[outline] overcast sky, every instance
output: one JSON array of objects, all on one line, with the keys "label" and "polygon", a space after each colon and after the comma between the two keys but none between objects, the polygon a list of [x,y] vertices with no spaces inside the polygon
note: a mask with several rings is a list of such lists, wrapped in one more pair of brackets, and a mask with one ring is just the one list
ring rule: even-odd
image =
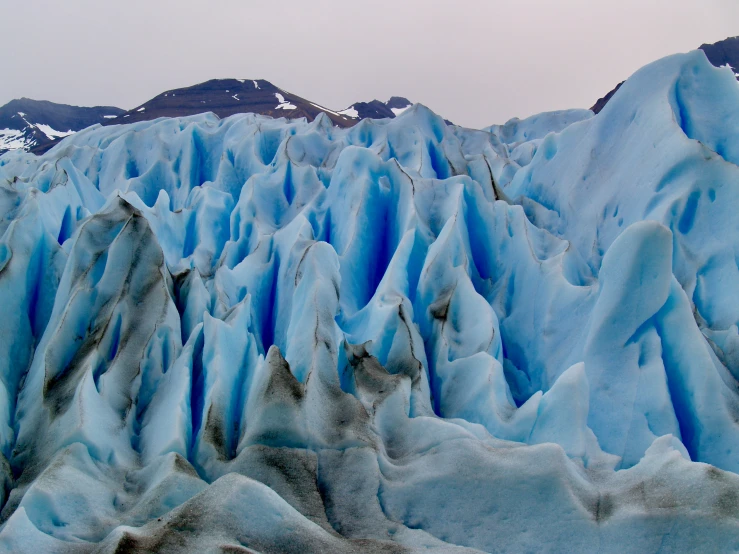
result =
[{"label": "overcast sky", "polygon": [[331,108],[340,109],[356,101],[400,95],[422,103],[457,124],[479,127],[548,110],[588,106],[641,66],[660,57],[739,34],[739,0],[464,0],[446,1],[394,0],[293,0],[271,1],[229,0],[124,0],[0,0],[0,105],[22,96],[78,105],[115,105],[129,110],[165,90],[190,85],[215,77],[264,78],[284,89]]}]

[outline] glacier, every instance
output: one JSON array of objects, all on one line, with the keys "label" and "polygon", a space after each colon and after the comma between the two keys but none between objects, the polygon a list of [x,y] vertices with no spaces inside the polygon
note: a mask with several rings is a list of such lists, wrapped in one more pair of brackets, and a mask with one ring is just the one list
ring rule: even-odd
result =
[{"label": "glacier", "polygon": [[476,130],[453,126],[420,104],[390,120],[364,120],[351,129],[335,128],[325,115],[310,123],[241,113],[221,120],[212,114],[87,129],[65,139],[42,156],[13,151],[0,157],[0,377],[0,552],[656,552],[739,551],[739,87],[730,70],[712,67],[701,51],[661,59],[632,75],[597,116],[585,109],[553,112]]}]

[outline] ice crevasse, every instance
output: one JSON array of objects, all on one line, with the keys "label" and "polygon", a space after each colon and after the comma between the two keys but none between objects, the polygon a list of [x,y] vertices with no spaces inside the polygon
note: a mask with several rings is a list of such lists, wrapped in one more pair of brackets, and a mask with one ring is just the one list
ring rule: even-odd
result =
[{"label": "ice crevasse", "polygon": [[48,552],[652,552],[739,551],[739,88],[730,70],[712,68],[701,51],[662,59],[634,73],[597,117],[585,109],[549,113],[477,131],[453,126],[419,104],[392,120],[365,120],[349,130],[334,128],[324,116],[310,123],[244,114],[220,120],[211,114],[84,130],[42,156],[13,152],[0,157],[0,552]]}]

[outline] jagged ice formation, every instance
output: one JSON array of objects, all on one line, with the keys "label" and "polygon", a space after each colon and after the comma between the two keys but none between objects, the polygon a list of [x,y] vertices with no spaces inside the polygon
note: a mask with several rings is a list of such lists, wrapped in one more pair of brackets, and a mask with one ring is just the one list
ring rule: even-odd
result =
[{"label": "jagged ice formation", "polygon": [[451,126],[419,104],[392,120],[366,120],[345,131],[326,119],[285,121],[247,114],[219,120],[211,114],[84,130],[41,157],[15,152],[0,157],[0,457],[3,475],[0,550],[10,552],[411,552],[577,552],[736,551],[739,545],[739,88],[730,70],[713,68],[700,51],[664,59],[642,69],[624,84],[599,115],[581,110],[545,114],[478,131]]}]

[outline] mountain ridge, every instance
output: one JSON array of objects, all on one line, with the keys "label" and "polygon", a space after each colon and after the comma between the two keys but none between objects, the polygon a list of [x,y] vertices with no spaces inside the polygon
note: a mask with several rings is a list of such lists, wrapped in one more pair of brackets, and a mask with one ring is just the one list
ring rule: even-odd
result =
[{"label": "mountain ridge", "polygon": [[324,107],[278,87],[264,79],[251,80],[243,79],[213,79],[191,86],[165,91],[114,119],[107,121],[107,125],[151,120],[160,117],[181,117],[210,111],[221,119],[237,113],[257,113],[277,118],[282,117],[293,119],[304,117],[310,122],[321,112],[325,113],[334,124],[343,127],[354,125],[350,118],[346,117],[335,111]]},{"label": "mountain ridge", "polygon": [[[10,150],[21,149],[38,154],[44,153],[66,136],[95,124],[106,126],[152,120],[161,117],[179,117],[211,112],[221,119],[237,113],[254,113],[277,118],[297,119],[303,117],[312,122],[320,113],[325,113],[334,125],[343,128],[350,127],[364,119],[394,118],[412,105],[411,100],[395,95],[385,102],[375,99],[368,102],[356,102],[341,110],[331,109],[280,88],[265,79],[213,79],[187,87],[172,89],[163,92],[130,110],[109,106],[81,107],[25,98],[12,100],[0,108],[0,155]],[[711,64],[717,67],[730,67],[739,80],[739,35],[711,44],[702,44],[698,49],[703,51]],[[622,86],[623,80],[589,109],[598,114]]]},{"label": "mountain ridge", "polygon": [[[13,100],[0,108],[0,155],[10,150],[21,149],[38,154],[44,153],[66,136],[95,124],[106,126],[147,121],[163,117],[180,117],[210,112],[222,119],[238,113],[253,113],[278,118],[314,120],[320,113],[324,113],[334,125],[343,128],[351,127],[363,119],[394,118],[413,104],[408,99],[394,95],[387,101],[356,102],[343,110],[333,110],[278,87],[265,79],[212,79],[192,86],[167,90],[129,110],[102,106],[88,108],[28,99]],[[23,118],[33,113],[28,122]]]},{"label": "mountain ridge", "polygon": [[117,107],[105,106],[81,107],[41,100],[35,100],[24,97],[20,99],[15,99],[0,107],[0,155],[5,151],[20,148],[29,151],[43,152],[55,144],[59,139],[97,123],[104,123],[107,117],[120,115],[125,111]]}]

